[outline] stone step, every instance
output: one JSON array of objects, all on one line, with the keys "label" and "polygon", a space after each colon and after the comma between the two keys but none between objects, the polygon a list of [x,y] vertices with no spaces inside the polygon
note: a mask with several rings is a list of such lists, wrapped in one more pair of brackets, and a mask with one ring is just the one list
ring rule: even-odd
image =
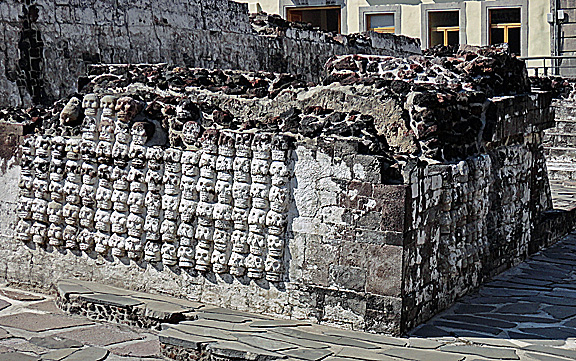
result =
[{"label": "stone step", "polygon": [[552,133],[547,133],[544,137],[543,143],[544,147],[576,147],[576,133],[567,133],[563,132],[559,133],[555,133],[551,132]]},{"label": "stone step", "polygon": [[159,295],[137,292],[80,280],[61,280],[56,284],[57,294],[56,304],[66,312],[83,315],[90,319],[113,322],[144,328],[154,328],[159,329],[162,323],[175,323],[194,317],[193,312],[204,305],[186,300],[180,300]]},{"label": "stone step", "polygon": [[570,162],[576,159],[576,147],[544,147],[544,153],[546,157],[548,163],[558,163]]}]

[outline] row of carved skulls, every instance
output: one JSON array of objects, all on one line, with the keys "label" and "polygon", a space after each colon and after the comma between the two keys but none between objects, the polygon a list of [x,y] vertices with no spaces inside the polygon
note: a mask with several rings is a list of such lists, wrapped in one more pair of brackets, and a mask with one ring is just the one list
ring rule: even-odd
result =
[{"label": "row of carved skulls", "polygon": [[[127,177],[120,166],[113,167],[106,164],[95,165],[87,162],[79,163],[78,141],[72,140],[65,146],[70,158],[65,163],[66,176],[65,191],[67,204],[63,206],[63,216],[67,219],[74,219],[74,225],[79,217],[84,228],[80,234],[80,239],[89,238],[86,231],[89,227],[88,223],[91,218],[88,213],[92,210],[88,207],[94,204],[93,189],[97,175],[100,180],[96,198],[98,210],[94,218],[98,235],[92,238],[107,238],[105,233],[111,231],[101,224],[108,223],[108,218],[117,227],[110,230],[116,234],[124,233],[124,216],[122,212],[127,212],[126,205],[128,205],[131,212],[127,218],[127,226],[136,230],[142,229],[143,218],[137,215],[142,207],[143,173],[132,167]],[[195,192],[209,194],[216,193],[218,203],[213,205],[212,217],[217,220],[227,220],[230,215],[230,196],[237,197],[240,202],[234,202],[235,206],[241,206],[243,202],[247,204],[247,184],[252,197],[264,199],[266,193],[270,193],[272,204],[278,203],[278,195],[282,188],[274,187],[270,188],[260,183],[249,184],[238,182],[232,182],[232,177],[226,175],[232,172],[234,176],[255,178],[254,181],[267,181],[265,168],[267,161],[262,159],[262,154],[271,155],[265,151],[254,152],[255,157],[259,154],[261,158],[247,159],[241,159],[237,162],[230,159],[229,155],[234,153],[224,146],[208,148],[208,152],[218,148],[218,158],[210,157],[206,161],[211,167],[201,167],[216,171],[219,179],[214,183],[213,179],[205,178],[206,182],[199,182],[194,188]],[[272,183],[278,185],[285,185],[288,174],[285,158],[285,154],[278,158],[284,162],[273,162],[268,167],[268,172],[272,173]],[[196,163],[193,159],[198,159],[198,152],[185,151],[182,155],[185,173],[189,177],[193,177],[198,173]],[[161,178],[168,192],[162,197],[169,196],[176,191],[178,183],[178,176],[165,178],[169,171]],[[254,227],[264,223],[262,210],[254,208],[250,212],[249,221]],[[150,154],[149,169],[155,169],[154,159],[159,160],[153,153],[162,153],[162,148],[148,148],[146,154]],[[159,181],[154,182],[152,178],[160,178],[147,175],[145,179],[152,190],[159,189]],[[49,142],[40,136],[37,140],[40,149],[39,154],[43,154],[43,149],[49,148]],[[55,139],[54,160],[61,158],[60,139]],[[166,161],[178,154],[180,150],[169,150],[164,153]],[[266,223],[272,226],[271,219],[279,217],[270,210]],[[187,189],[186,185],[192,185],[193,179],[183,179],[182,190]],[[72,224],[68,224],[66,230],[72,237],[73,233]],[[247,155],[250,151],[244,150],[240,146],[238,154]],[[45,203],[34,200],[38,203],[37,208],[48,207]],[[166,209],[170,209],[170,201],[163,200]],[[108,243],[119,241],[110,236]],[[113,188],[105,187],[107,183],[113,182]],[[50,173],[50,178],[55,178],[58,182],[59,177]],[[49,209],[61,208],[55,203]],[[130,183],[130,192],[126,200],[127,190]],[[36,186],[35,189],[45,189],[46,187]],[[105,211],[115,209],[110,215]],[[53,174],[62,174],[62,171],[58,171]],[[42,222],[46,219],[36,217]],[[60,169],[57,163],[55,169]],[[237,217],[243,220],[247,217]],[[209,133],[212,140],[214,135]],[[188,190],[187,194],[194,194]],[[86,160],[83,153],[82,159]],[[107,176],[111,168],[112,172]],[[35,182],[39,185],[43,182]],[[203,155],[209,153],[204,151]],[[41,165],[41,161],[36,162]],[[189,197],[193,201],[194,197]],[[46,198],[43,194],[42,198]]]}]

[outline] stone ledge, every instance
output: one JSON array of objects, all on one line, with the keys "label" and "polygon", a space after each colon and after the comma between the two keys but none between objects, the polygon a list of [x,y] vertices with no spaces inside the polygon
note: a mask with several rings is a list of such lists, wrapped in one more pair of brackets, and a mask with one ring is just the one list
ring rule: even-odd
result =
[{"label": "stone ledge", "polygon": [[56,301],[58,307],[69,313],[82,315],[93,320],[107,321],[145,328],[159,329],[162,323],[176,323],[188,319],[193,319],[197,317],[194,311],[204,306],[203,305],[184,300],[173,299],[166,297],[123,290],[94,283],[72,280],[62,280],[56,286],[58,295]]}]

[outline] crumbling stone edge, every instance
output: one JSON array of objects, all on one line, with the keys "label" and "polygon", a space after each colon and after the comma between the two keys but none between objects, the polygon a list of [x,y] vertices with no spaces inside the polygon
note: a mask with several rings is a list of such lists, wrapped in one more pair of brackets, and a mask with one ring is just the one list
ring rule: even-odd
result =
[{"label": "crumbling stone edge", "polygon": [[56,303],[57,307],[70,314],[83,316],[91,320],[111,322],[130,326],[157,330],[161,330],[161,323],[171,323],[176,324],[181,321],[196,319],[193,317],[187,316],[182,313],[172,313],[169,318],[163,319],[154,318],[146,314],[146,309],[144,305],[129,306],[131,305],[120,306],[102,303],[91,302],[82,298],[82,295],[76,294],[68,294],[64,295],[57,294]]}]

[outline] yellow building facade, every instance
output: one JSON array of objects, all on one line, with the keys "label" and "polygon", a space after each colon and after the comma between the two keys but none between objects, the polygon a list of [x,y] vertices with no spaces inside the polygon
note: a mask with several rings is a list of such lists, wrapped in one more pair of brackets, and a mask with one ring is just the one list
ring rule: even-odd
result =
[{"label": "yellow building facade", "polygon": [[523,57],[551,56],[551,13],[549,0],[488,0],[451,2],[447,1],[413,0],[396,1],[392,0],[240,0],[249,3],[251,12],[264,11],[271,14],[278,14],[289,20],[307,22],[329,31],[338,31],[346,34],[371,30],[399,34],[421,39],[423,49],[439,44],[455,44],[486,45],[507,42],[513,52]]}]

